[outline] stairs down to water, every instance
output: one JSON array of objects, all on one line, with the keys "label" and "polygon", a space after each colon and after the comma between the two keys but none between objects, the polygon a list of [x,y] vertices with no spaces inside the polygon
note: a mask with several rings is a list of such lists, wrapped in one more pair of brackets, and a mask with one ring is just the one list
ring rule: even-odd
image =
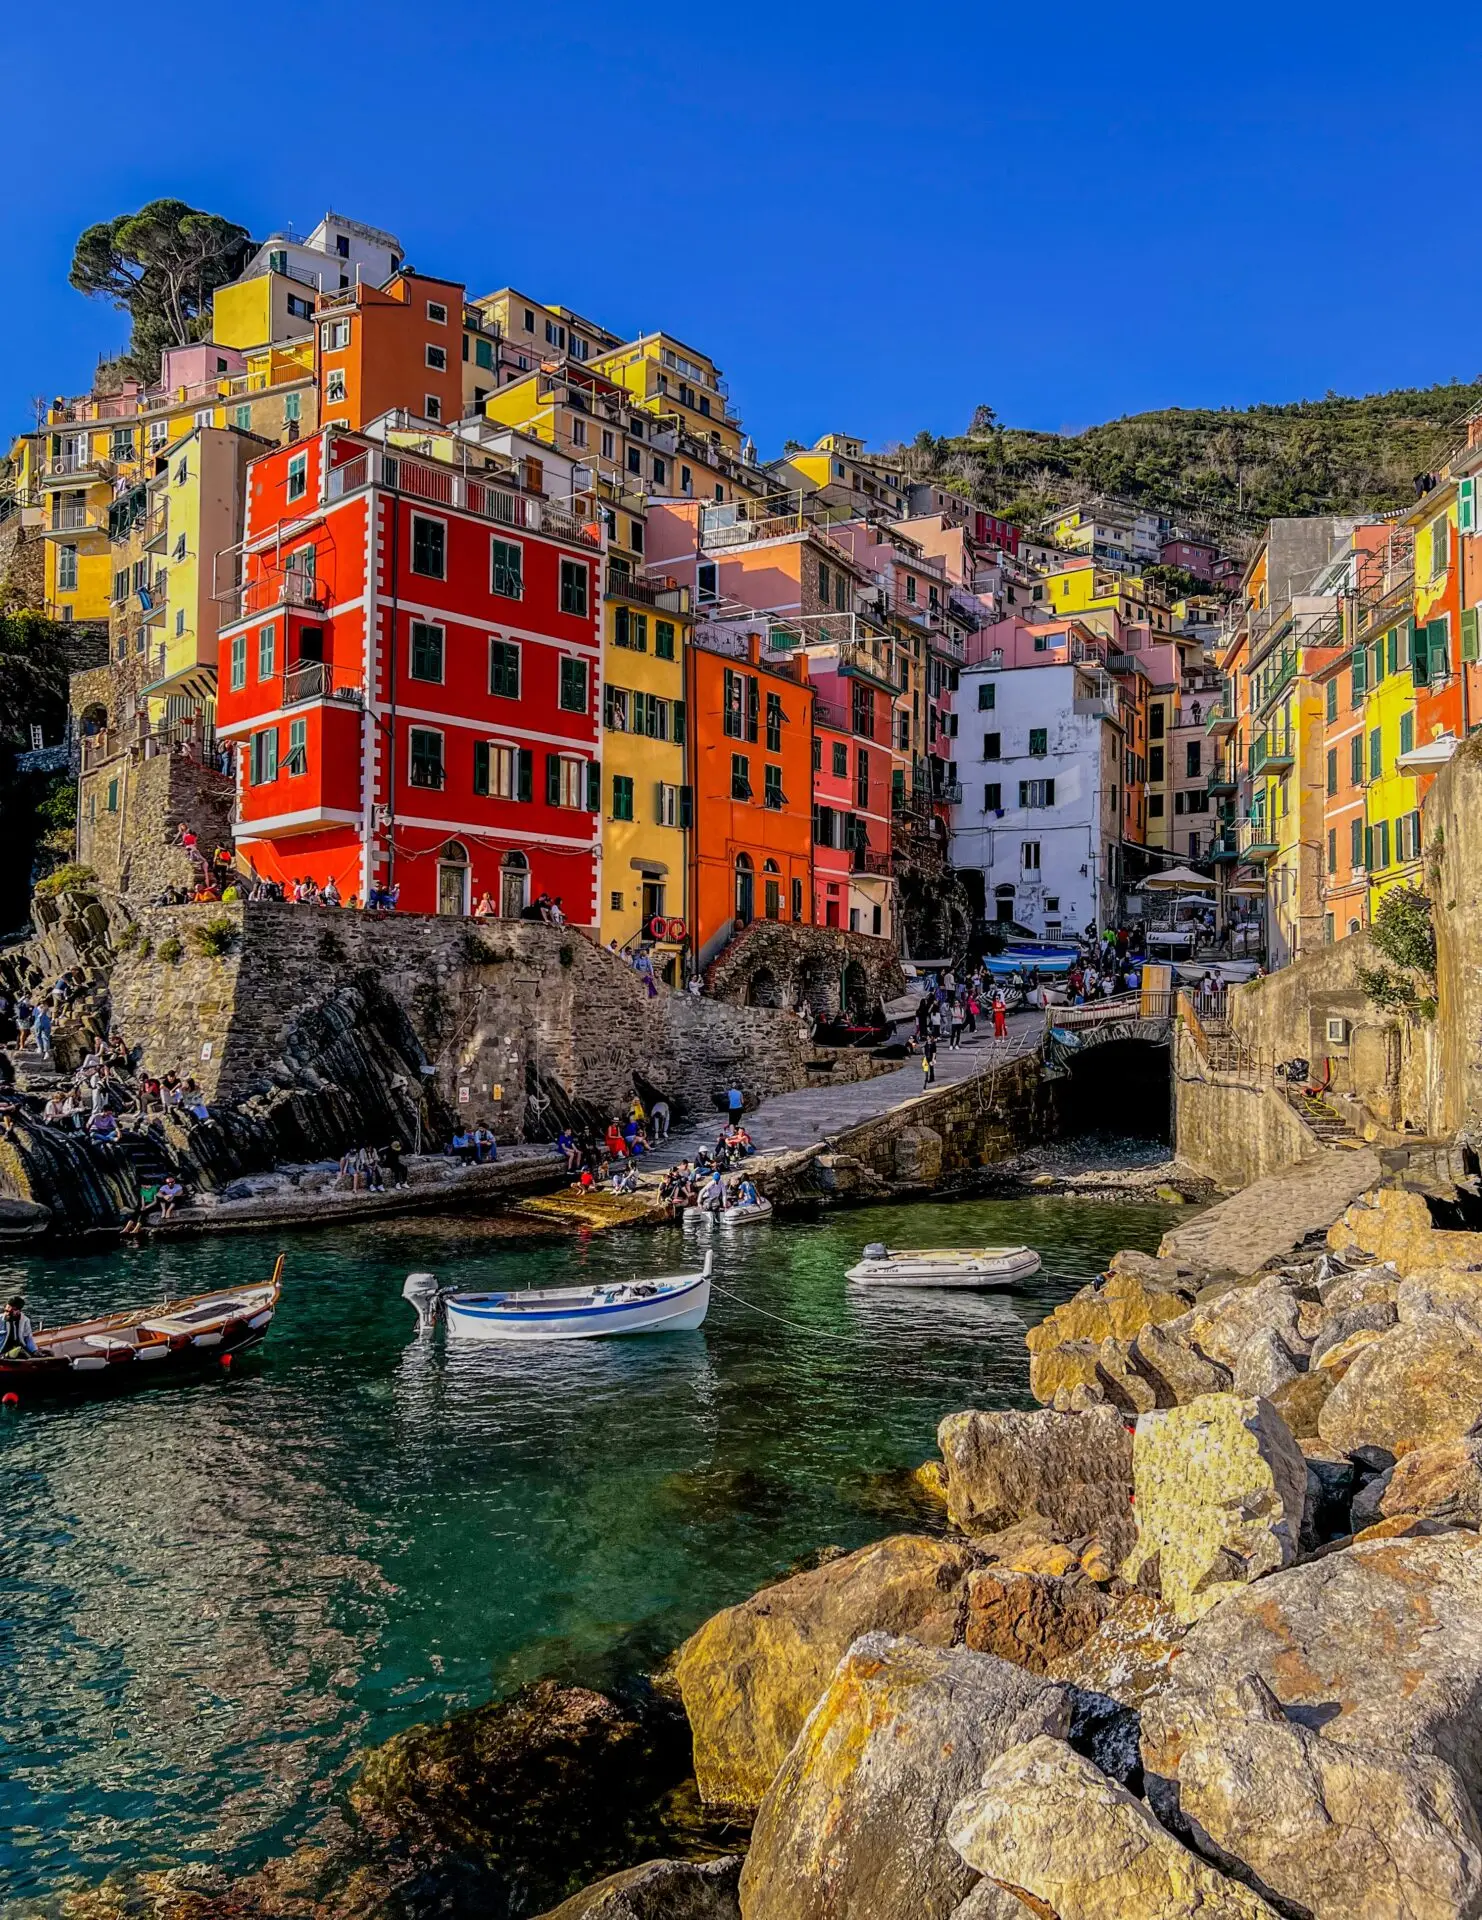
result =
[{"label": "stairs down to water", "polygon": [[1305,1089],[1287,1086],[1284,1090],[1288,1103],[1323,1146],[1359,1147],[1364,1143],[1344,1116],[1322,1095]]}]

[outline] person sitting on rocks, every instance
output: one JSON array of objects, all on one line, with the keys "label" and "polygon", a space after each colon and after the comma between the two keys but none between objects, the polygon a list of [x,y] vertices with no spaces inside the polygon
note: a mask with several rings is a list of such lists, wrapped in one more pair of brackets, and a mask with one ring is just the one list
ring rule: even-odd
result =
[{"label": "person sitting on rocks", "polygon": [[68,1116],[66,1098],[54,1091],[46,1100],[42,1113],[43,1124],[59,1127],[66,1125]]},{"label": "person sitting on rocks", "polygon": [[453,1136],[451,1149],[452,1155],[465,1164],[471,1163],[474,1155],[474,1143],[471,1133],[465,1128],[460,1127]]},{"label": "person sitting on rocks", "polygon": [[386,1191],[381,1158],[375,1146],[369,1146],[361,1150],[360,1160],[361,1168],[367,1183],[367,1192],[380,1193]]},{"label": "person sitting on rocks", "polygon": [[119,1137],[119,1127],[117,1117],[105,1106],[93,1113],[89,1120],[87,1129],[89,1137],[96,1143],[102,1144],[116,1142]]},{"label": "person sitting on rocks", "polygon": [[476,1126],[473,1133],[474,1157],[476,1163],[491,1163],[497,1161],[497,1143],[491,1130],[481,1124]]},{"label": "person sitting on rocks", "polygon": [[607,1153],[614,1158],[626,1157],[627,1147],[619,1120],[615,1116],[608,1126],[604,1138],[604,1143]]},{"label": "person sitting on rocks", "polygon": [[209,1109],[193,1077],[187,1077],[182,1088],[183,1105],[195,1117],[203,1121],[209,1118]]},{"label": "person sitting on rocks", "polygon": [[481,919],[496,917],[497,911],[491,896],[486,889],[480,896],[474,908],[473,918]]},{"label": "person sitting on rocks", "polygon": [[581,1150],[570,1127],[565,1127],[560,1131],[556,1144],[557,1151],[564,1157],[566,1171],[573,1174],[580,1168],[582,1157]]},{"label": "person sitting on rocks", "polygon": [[383,1171],[388,1183],[393,1189],[408,1185],[408,1175],[406,1166],[402,1156],[402,1142],[394,1139],[381,1157]]},{"label": "person sitting on rocks", "polygon": [[172,1173],[167,1175],[156,1191],[156,1200],[161,1209],[161,1220],[168,1220],[172,1218],[178,1205],[184,1196],[184,1188],[178,1179]]}]

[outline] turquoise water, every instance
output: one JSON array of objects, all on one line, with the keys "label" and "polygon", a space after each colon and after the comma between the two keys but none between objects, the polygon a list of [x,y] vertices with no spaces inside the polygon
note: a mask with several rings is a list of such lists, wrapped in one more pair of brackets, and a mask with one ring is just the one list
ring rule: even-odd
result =
[{"label": "turquoise water", "polygon": [[[596,1682],[652,1662],[704,1617],[819,1545],[855,1546],[914,1519],[907,1496],[883,1474],[930,1455],[937,1418],[960,1406],[1028,1404],[1023,1331],[1123,1246],[1155,1247],[1167,1210],[1047,1199],[891,1209],[717,1235],[717,1281],[805,1332],[718,1296],[700,1333],[518,1350],[419,1341],[399,1286],[418,1267],[460,1284],[556,1284],[698,1264],[699,1243],[676,1229],[560,1243],[513,1241],[480,1224],[388,1223],[289,1240],[285,1300],[268,1342],[229,1377],[68,1408],[25,1408],[0,1414],[5,1519],[0,1546],[0,1899],[40,1896],[134,1870],[209,1860],[242,1869],[294,1844],[341,1791],[362,1746],[548,1671]],[[236,1237],[79,1259],[0,1260],[5,1293],[20,1283],[47,1322],[267,1275],[279,1243]],[[1043,1252],[1046,1273],[1016,1295],[851,1294],[841,1272],[876,1237],[907,1245],[1027,1240]]]}]

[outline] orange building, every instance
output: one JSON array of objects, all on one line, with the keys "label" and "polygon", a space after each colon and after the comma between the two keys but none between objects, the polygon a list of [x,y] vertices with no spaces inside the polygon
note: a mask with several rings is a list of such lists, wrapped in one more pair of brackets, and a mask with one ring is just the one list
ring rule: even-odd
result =
[{"label": "orange building", "polygon": [[393,275],[381,289],[364,282],[320,297],[315,307],[316,357],[321,425],[359,429],[388,412],[400,408],[420,418],[452,425],[462,417],[464,406],[464,289],[461,284],[406,271]]},{"label": "orange building", "polygon": [[687,650],[686,678],[690,731],[692,812],[690,897],[698,959],[703,967],[745,925],[758,918],[807,923],[812,921],[812,748],[814,695],[803,658],[764,663],[758,636],[752,635],[742,650],[721,652],[698,643]]}]

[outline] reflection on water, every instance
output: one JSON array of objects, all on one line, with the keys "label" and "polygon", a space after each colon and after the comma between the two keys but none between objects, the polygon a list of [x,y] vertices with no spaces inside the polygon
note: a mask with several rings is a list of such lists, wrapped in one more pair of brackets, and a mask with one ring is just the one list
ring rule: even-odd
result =
[{"label": "reflection on water", "polygon": [[[851,1547],[921,1516],[886,1474],[928,1455],[939,1416],[962,1404],[1027,1405],[1023,1331],[1122,1245],[1154,1247],[1168,1219],[1163,1209],[1090,1206],[1053,1199],[904,1208],[714,1236],[717,1282],[781,1320],[717,1294],[705,1329],[693,1334],[547,1347],[452,1347],[419,1337],[399,1286],[413,1267],[455,1284],[566,1284],[696,1264],[711,1234],[615,1235],[554,1245],[430,1226],[350,1229],[290,1242],[285,1303],[266,1346],[230,1376],[90,1405],[28,1408],[0,1417],[6,1513],[0,1544],[0,1658],[6,1706],[0,1733],[0,1897],[90,1883],[117,1869],[215,1859],[240,1868],[293,1844],[336,1794],[362,1745],[550,1670],[600,1681],[654,1660],[703,1617],[823,1543]],[[237,1237],[71,1261],[0,1260],[0,1287],[22,1286],[48,1321],[266,1274],[277,1245]],[[1028,1241],[1044,1253],[1047,1272],[1013,1295],[859,1292],[841,1279],[867,1239],[909,1244]]]}]

